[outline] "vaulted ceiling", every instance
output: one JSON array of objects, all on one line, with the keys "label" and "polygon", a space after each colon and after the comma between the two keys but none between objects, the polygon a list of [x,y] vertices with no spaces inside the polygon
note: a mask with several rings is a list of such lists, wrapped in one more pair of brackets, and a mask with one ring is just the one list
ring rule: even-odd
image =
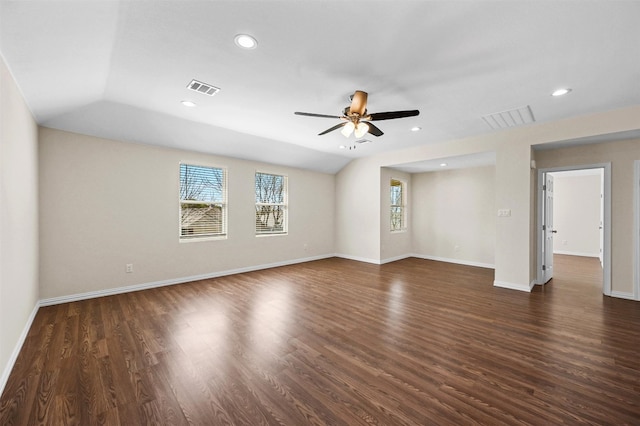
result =
[{"label": "vaulted ceiling", "polygon": [[[494,132],[481,117],[493,113],[529,106],[537,123],[640,104],[640,1],[349,1],[114,1],[0,0],[0,50],[39,125],[115,139],[277,163],[333,173],[353,159],[392,150]],[[318,133],[338,123],[335,119],[295,116],[294,110],[339,116],[355,89],[369,92],[369,112],[420,109],[420,116],[376,123],[385,133],[382,137],[365,136],[373,142],[348,149],[355,141],[335,132],[319,137]],[[208,96],[186,89],[192,78],[221,88],[215,96]],[[234,43],[235,35],[246,33],[258,39],[257,49],[243,50]],[[573,89],[566,97],[552,97],[550,92],[563,86]],[[197,107],[184,107],[182,100],[194,101]]]}]

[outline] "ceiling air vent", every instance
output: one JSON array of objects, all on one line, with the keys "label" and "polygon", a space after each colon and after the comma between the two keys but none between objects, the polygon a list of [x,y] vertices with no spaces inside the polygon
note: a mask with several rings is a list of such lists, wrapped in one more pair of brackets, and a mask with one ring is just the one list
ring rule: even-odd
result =
[{"label": "ceiling air vent", "polygon": [[358,139],[360,140],[356,140],[355,143],[360,144],[372,143],[371,142],[371,140],[365,139]]},{"label": "ceiling air vent", "polygon": [[501,112],[489,114],[482,117],[486,124],[492,129],[503,129],[536,122],[531,109],[529,105],[515,109]]},{"label": "ceiling air vent", "polygon": [[212,96],[219,92],[220,88],[198,81],[194,79],[188,84],[187,88],[194,91],[207,95]]}]

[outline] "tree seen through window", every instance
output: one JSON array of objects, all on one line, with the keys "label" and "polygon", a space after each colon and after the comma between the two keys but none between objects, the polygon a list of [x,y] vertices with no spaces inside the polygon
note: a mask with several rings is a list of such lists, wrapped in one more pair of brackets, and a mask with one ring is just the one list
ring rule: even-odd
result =
[{"label": "tree seen through window", "polygon": [[192,238],[217,236],[226,235],[226,190],[225,171],[220,168],[180,164],[180,238]]}]

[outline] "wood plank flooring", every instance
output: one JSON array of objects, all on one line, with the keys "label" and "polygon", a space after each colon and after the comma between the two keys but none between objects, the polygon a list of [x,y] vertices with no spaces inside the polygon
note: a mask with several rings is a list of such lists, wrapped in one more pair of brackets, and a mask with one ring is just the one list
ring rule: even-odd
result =
[{"label": "wood plank flooring", "polygon": [[40,308],[0,401],[0,425],[145,425],[295,425],[560,424],[640,424],[640,302],[602,297],[598,260],[556,256],[556,278],[544,287],[537,286],[531,294],[493,287],[493,270],[409,258],[381,266],[336,258],[73,303]]}]

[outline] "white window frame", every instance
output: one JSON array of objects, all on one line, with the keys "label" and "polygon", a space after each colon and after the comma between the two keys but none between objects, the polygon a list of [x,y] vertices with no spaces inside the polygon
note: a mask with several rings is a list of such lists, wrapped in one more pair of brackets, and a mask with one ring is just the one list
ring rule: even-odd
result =
[{"label": "white window frame", "polygon": [[[226,239],[227,237],[228,218],[227,207],[227,189],[228,181],[226,168],[218,166],[200,164],[189,162],[181,162],[179,165],[179,172],[178,176],[179,180],[178,215],[178,233],[180,242],[187,242]],[[215,170],[215,173],[221,173],[222,181],[219,190],[221,192],[220,197],[213,199],[205,195],[195,199],[183,199],[183,188],[182,173],[183,167],[189,167]],[[183,205],[206,204],[220,208],[220,219],[221,223],[219,232],[198,233],[192,234],[185,234],[183,230]]]},{"label": "white window frame", "polygon": [[[389,191],[390,201],[390,232],[403,232],[407,230],[407,182],[401,179],[391,178],[390,181]],[[401,188],[400,199],[400,203],[394,203],[394,199],[393,192],[393,188],[398,186]],[[397,218],[399,216],[400,224],[396,226]],[[397,209],[400,210],[398,215]]]},{"label": "white window frame", "polygon": [[[288,235],[288,176],[280,173],[275,173],[257,170],[254,176],[255,215],[255,235],[258,237],[269,236]],[[257,191],[258,175],[265,175],[283,179],[282,188],[282,202],[273,202],[259,201]],[[276,230],[266,230],[259,227],[258,211],[261,209],[269,206],[281,208],[283,216],[282,221],[282,229]]]}]

